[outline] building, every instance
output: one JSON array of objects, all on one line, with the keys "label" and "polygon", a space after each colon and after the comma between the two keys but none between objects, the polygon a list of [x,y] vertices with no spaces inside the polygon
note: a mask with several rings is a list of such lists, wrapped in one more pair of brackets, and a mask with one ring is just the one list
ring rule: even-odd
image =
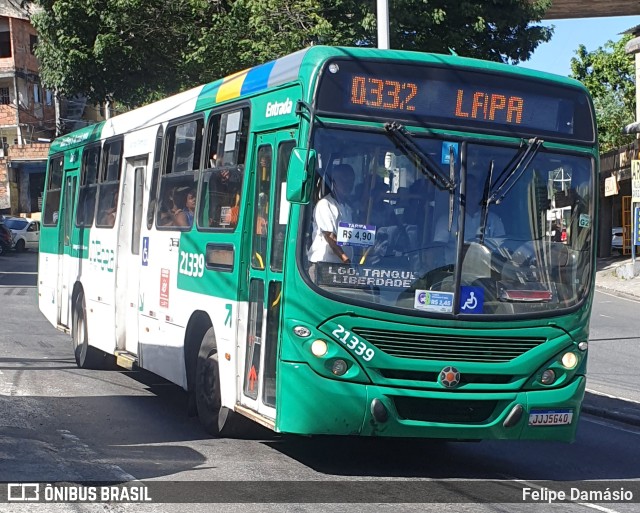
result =
[{"label": "building", "polygon": [[638,84],[640,77],[640,24],[624,32],[634,37],[627,44],[625,48],[627,54],[634,56],[635,62],[636,86],[636,121],[620,129],[626,133],[631,134],[637,134],[636,140],[629,144],[600,155],[600,212],[599,241],[598,256],[609,256],[611,249],[611,228],[621,226],[624,230],[623,254],[631,253],[631,247],[633,228],[632,214],[634,205],[633,200],[637,194],[633,194],[632,187],[632,161],[640,159],[640,88]]},{"label": "building", "polygon": [[625,254],[629,253],[632,230],[631,207],[631,181],[631,162],[640,155],[640,145],[638,139],[629,144],[602,154],[600,158],[600,178],[599,182],[600,210],[599,241],[598,257],[610,256],[611,249],[612,227],[623,227],[625,231],[624,242]]},{"label": "building", "polygon": [[29,20],[28,13],[18,2],[4,1],[0,3],[0,213],[31,213],[40,211],[41,201],[49,142],[55,133],[55,111],[53,93],[43,89],[40,83],[38,62],[34,54],[38,39],[37,35]]}]

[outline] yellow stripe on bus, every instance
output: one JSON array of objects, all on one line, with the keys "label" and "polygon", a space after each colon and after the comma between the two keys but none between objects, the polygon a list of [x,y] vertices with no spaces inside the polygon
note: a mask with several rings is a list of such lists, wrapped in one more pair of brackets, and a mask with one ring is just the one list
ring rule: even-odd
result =
[{"label": "yellow stripe on bus", "polygon": [[242,86],[249,69],[246,69],[225,78],[224,82],[220,86],[216,96],[216,103],[223,102],[223,101],[239,97]]}]

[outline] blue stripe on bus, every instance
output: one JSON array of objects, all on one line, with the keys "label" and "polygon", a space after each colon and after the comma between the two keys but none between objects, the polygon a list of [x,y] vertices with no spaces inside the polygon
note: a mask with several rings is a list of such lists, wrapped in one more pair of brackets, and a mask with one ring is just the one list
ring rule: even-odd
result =
[{"label": "blue stripe on bus", "polygon": [[276,62],[274,61],[252,68],[247,74],[244,81],[239,95],[243,95],[263,90],[267,88],[270,74]]},{"label": "blue stripe on bus", "polygon": [[[196,110],[212,106],[219,102],[233,99],[248,94],[257,92],[297,79],[299,74],[302,61],[308,49],[307,48],[273,61],[254,67],[247,71],[242,71],[203,86],[197,100]],[[236,81],[242,81],[241,85]]]}]

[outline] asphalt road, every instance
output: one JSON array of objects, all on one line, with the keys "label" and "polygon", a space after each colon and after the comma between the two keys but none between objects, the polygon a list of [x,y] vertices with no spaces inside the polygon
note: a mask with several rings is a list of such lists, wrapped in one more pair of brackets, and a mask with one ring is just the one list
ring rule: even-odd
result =
[{"label": "asphalt road", "polygon": [[640,356],[640,301],[629,298],[621,298],[608,293],[596,291],[590,326],[590,347],[588,375],[588,388],[603,393],[630,399],[640,403],[640,374],[637,369]]},{"label": "asphalt road", "polygon": [[[0,257],[0,303],[2,310],[0,337],[0,482],[131,481],[160,482],[165,491],[181,481],[180,500],[211,500],[210,493],[257,502],[273,493],[285,504],[36,504],[30,505],[0,504],[0,511],[98,511],[102,512],[281,511],[399,511],[396,503],[403,502],[400,511],[480,512],[549,510],[547,504],[501,504],[515,487],[518,493],[532,481],[547,480],[557,488],[565,481],[600,480],[612,489],[623,486],[637,491],[634,503],[598,505],[581,500],[559,506],[566,512],[594,510],[623,513],[637,511],[640,489],[640,467],[640,428],[600,417],[583,415],[575,444],[519,442],[447,443],[405,440],[283,437],[271,433],[254,440],[215,439],[205,435],[195,418],[187,417],[183,390],[149,373],[120,371],[85,371],[75,368],[69,337],[53,329],[36,308],[36,289],[17,272],[34,272],[35,254]],[[637,377],[633,371],[639,345],[633,315],[637,305],[597,293],[592,322],[589,388],[610,394],[637,397]],[[448,504],[412,504],[427,490],[430,500],[443,500]],[[185,482],[195,487],[187,492]]]}]

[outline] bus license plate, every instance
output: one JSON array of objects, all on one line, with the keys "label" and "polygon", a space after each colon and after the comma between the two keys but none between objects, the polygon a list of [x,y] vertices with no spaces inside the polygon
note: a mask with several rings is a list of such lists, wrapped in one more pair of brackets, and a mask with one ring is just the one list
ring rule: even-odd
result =
[{"label": "bus license plate", "polygon": [[529,417],[529,426],[548,426],[567,425],[571,424],[573,415],[573,410],[566,409],[568,410],[531,410]]}]

